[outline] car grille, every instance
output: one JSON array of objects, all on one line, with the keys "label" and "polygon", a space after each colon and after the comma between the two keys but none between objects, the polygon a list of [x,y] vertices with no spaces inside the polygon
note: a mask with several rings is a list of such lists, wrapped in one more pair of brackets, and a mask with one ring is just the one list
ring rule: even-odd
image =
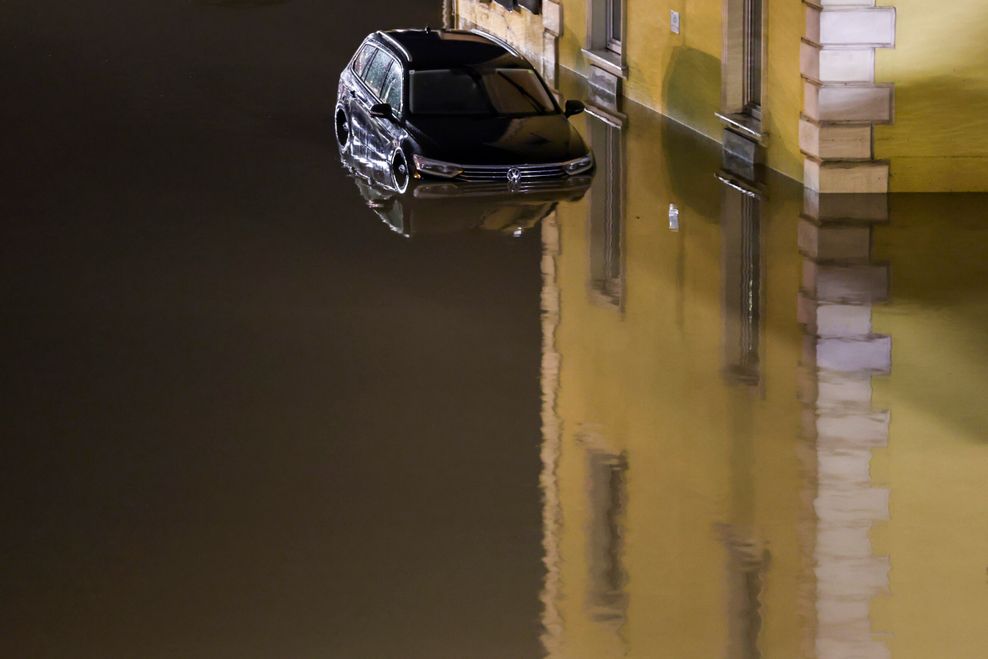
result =
[{"label": "car grille", "polygon": [[462,172],[456,179],[471,182],[510,182],[512,177],[508,173],[516,169],[518,178],[514,183],[529,183],[538,181],[563,178],[566,174],[562,165],[556,164],[542,165],[494,166],[465,166]]}]

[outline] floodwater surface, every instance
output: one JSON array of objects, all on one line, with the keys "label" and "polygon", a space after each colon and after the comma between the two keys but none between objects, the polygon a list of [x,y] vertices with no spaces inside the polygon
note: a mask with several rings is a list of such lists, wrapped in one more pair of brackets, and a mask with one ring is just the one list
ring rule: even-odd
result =
[{"label": "floodwater surface", "polygon": [[[591,112],[573,119],[597,154],[598,172],[585,198],[563,202],[387,205],[340,164],[330,116],[338,73],[366,32],[382,27],[439,24],[439,3],[271,1],[41,3],[15,0],[0,5],[1,77],[4,81],[0,262],[2,397],[0,404],[0,656],[47,659],[214,658],[790,658],[979,659],[988,645],[988,407],[988,231],[985,195],[926,195],[837,199],[806,195],[796,183],[775,177],[754,188],[724,171],[717,145],[633,105],[622,116]],[[569,79],[565,93],[580,98],[586,91]]]}]

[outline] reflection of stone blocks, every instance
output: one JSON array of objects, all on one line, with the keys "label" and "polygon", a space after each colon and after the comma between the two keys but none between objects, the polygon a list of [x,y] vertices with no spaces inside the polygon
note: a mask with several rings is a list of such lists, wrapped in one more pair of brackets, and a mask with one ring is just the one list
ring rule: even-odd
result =
[{"label": "reflection of stone blocks", "polygon": [[888,195],[863,193],[855,194],[829,194],[804,188],[803,215],[814,220],[839,220],[873,222],[887,222],[889,218]]},{"label": "reflection of stone blocks", "polygon": [[858,488],[848,491],[826,488],[820,493],[815,502],[815,507],[818,518],[821,523],[833,523],[841,525],[856,523],[867,525],[875,521],[883,521],[889,519],[889,490],[882,488]]},{"label": "reflection of stone blocks", "polygon": [[798,223],[798,246],[801,253],[810,258],[818,260],[869,260],[871,247],[871,229],[868,225],[834,224],[819,224],[804,218]]},{"label": "reflection of stone blocks", "polygon": [[543,23],[543,27],[545,31],[557,37],[561,35],[563,30],[562,5],[555,0],[545,0],[542,5]]},{"label": "reflection of stone blocks", "polygon": [[551,87],[558,88],[558,38],[547,31],[543,37],[544,42],[543,47],[542,72],[544,77]]},{"label": "reflection of stone blocks", "polygon": [[872,400],[872,374],[859,374],[855,373],[847,374],[832,372],[817,372],[816,401],[819,409],[834,408],[852,409],[850,408],[870,409]]},{"label": "reflection of stone blocks", "polygon": [[886,374],[891,372],[891,337],[878,335],[863,339],[834,339],[807,337],[809,357],[818,368],[846,373],[863,372],[881,373]]},{"label": "reflection of stone blocks", "polygon": [[832,264],[820,264],[806,258],[803,263],[803,278],[802,287],[806,295],[820,302],[859,304],[866,304],[885,301],[888,297],[889,283],[888,266],[883,264],[844,265]]},{"label": "reflection of stone blocks", "polygon": [[819,414],[816,421],[818,446],[823,447],[851,446],[856,447],[885,447],[888,442],[890,417],[888,411],[876,412],[843,413],[836,411]]},{"label": "reflection of stone blocks", "polygon": [[848,447],[839,449],[827,450],[819,450],[818,455],[818,479],[828,487],[845,488],[867,487],[870,481],[870,468],[871,452],[870,448],[854,447]]},{"label": "reflection of stone blocks", "polygon": [[841,337],[845,338],[858,337],[866,337],[872,333],[872,307],[868,305],[861,305],[820,303],[800,293],[797,311],[799,322],[803,325],[808,333],[818,336],[832,338]]}]

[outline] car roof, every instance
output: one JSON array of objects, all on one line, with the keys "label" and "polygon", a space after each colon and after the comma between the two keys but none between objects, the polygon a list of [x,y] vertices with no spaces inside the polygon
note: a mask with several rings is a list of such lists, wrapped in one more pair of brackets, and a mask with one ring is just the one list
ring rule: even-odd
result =
[{"label": "car roof", "polygon": [[429,28],[416,30],[406,29],[400,30],[382,31],[375,34],[379,41],[407,63],[411,69],[436,68],[455,66],[530,66],[527,61],[509,46],[486,35],[475,32],[459,30],[438,30]]}]

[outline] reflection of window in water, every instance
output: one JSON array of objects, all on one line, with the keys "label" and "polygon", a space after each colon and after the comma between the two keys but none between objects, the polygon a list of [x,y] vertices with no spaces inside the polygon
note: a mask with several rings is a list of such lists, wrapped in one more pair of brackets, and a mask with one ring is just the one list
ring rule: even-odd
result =
[{"label": "reflection of window in water", "polygon": [[589,513],[589,583],[588,602],[593,618],[599,621],[623,622],[628,598],[624,592],[625,574],[623,563],[623,535],[624,515],[627,492],[627,464],[624,456],[591,450],[589,454],[588,475]]},{"label": "reflection of window in water", "polygon": [[588,120],[591,146],[597,159],[597,171],[590,193],[590,267],[592,291],[606,302],[621,307],[623,299],[623,183],[624,179],[622,129],[590,116]]},{"label": "reflection of window in water", "polygon": [[768,552],[761,543],[745,537],[730,527],[723,527],[721,531],[728,555],[726,584],[728,616],[728,646],[726,655],[727,659],[760,659],[759,638],[762,622],[760,601],[763,587],[764,575],[768,565]]},{"label": "reflection of window in water", "polygon": [[760,381],[759,366],[760,318],[761,295],[760,200],[752,195],[725,188],[722,211],[724,327],[725,371],[729,380],[746,384],[756,384]]}]

